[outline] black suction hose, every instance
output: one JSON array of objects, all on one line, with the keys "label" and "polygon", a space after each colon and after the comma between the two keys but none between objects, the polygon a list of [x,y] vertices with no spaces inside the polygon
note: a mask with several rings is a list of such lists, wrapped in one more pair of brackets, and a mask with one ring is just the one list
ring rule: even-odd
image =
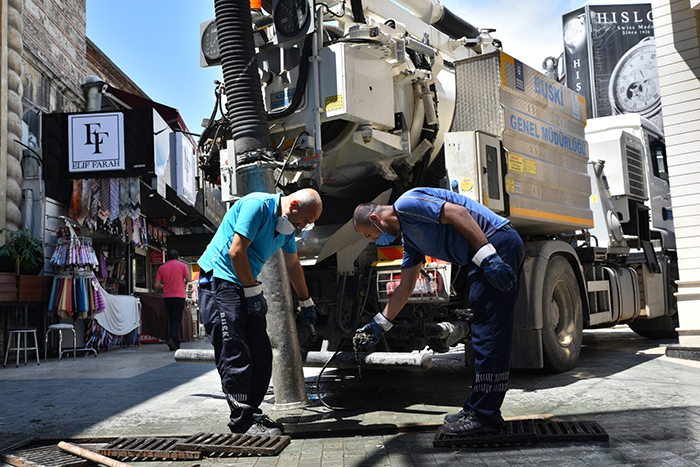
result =
[{"label": "black suction hose", "polygon": [[351,8],[354,21],[358,23],[365,23],[365,18],[362,4],[362,0],[351,0]]},{"label": "black suction hose", "polygon": [[299,72],[295,91],[293,95],[292,100],[289,105],[281,110],[275,111],[276,110],[270,111],[267,115],[267,119],[270,120],[285,118],[293,114],[301,103],[304,96],[308,79],[310,64],[309,60],[312,50],[312,43],[311,36],[306,38],[302,47],[302,52],[299,67]]},{"label": "black suction hose", "polygon": [[477,38],[480,34],[479,29],[455,15],[451,11],[444,7],[442,18],[433,24],[434,27],[448,36],[453,39],[459,39],[463,37],[470,38]]},{"label": "black suction hose", "polygon": [[[322,367],[316,379],[316,394],[319,401],[325,407],[335,411],[348,411],[352,412],[360,410],[374,402],[382,391],[387,383],[390,372],[390,369],[385,370],[384,378],[382,382],[374,395],[373,395],[364,402],[357,406],[353,407],[332,406],[325,401],[321,393],[321,379],[324,372],[333,359],[342,351],[340,350],[336,351]],[[382,336],[381,340],[383,343],[385,348],[388,352],[388,346],[384,336]],[[346,338],[340,342],[339,347],[348,339]],[[359,370],[359,363],[358,365],[358,372]]]},{"label": "black suction hose", "polygon": [[227,99],[226,106],[228,119],[231,123],[232,136],[235,141],[235,150],[237,155],[269,148],[271,143],[266,114],[262,97],[254,44],[250,3],[236,0],[215,0],[215,13],[225,88]]},{"label": "black suction hose", "polygon": [[[454,39],[461,39],[462,37],[471,38],[477,38],[480,34],[479,29],[466,21],[462,19],[443,6],[443,16],[439,20],[432,24],[436,29]],[[365,23],[365,18],[363,11],[362,0],[351,0],[351,7],[354,20],[359,23]]]}]

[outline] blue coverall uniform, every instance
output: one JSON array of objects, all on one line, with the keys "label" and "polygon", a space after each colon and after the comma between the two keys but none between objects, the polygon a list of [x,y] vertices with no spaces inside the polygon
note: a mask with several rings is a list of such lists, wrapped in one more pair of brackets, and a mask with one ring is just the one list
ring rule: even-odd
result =
[{"label": "blue coverall uniform", "polygon": [[439,219],[444,203],[448,202],[463,206],[467,209],[503,261],[519,276],[524,258],[524,245],[519,235],[506,219],[497,215],[487,208],[465,196],[446,190],[430,188],[414,188],[397,199],[393,206],[400,223],[404,253],[401,268],[406,269],[425,261],[425,255],[467,267],[468,299],[474,314],[471,326],[473,347],[475,355],[475,373],[471,391],[464,405],[464,411],[473,410],[482,422],[495,427],[501,427],[504,423],[500,410],[508,384],[514,325],[514,313],[519,289],[517,284],[507,292],[501,292],[489,284],[482,270],[471,262],[475,252],[463,235],[451,224],[441,224]]},{"label": "blue coverall uniform", "polygon": [[[253,193],[239,199],[227,213],[209,245],[198,261],[201,270],[212,274],[211,289],[214,299],[202,310],[203,320],[215,349],[215,361],[222,383],[222,389],[230,408],[229,429],[235,433],[244,433],[253,424],[253,414],[257,412],[267,392],[272,372],[272,350],[266,330],[266,319],[249,316],[243,288],[231,263],[229,252],[234,235],[239,234],[251,241],[247,251],[253,277],[257,277],[266,261],[280,248],[289,253],[297,253],[294,233],[287,235],[280,234],[275,230],[281,194]],[[202,291],[200,291],[200,308],[202,304]]]}]

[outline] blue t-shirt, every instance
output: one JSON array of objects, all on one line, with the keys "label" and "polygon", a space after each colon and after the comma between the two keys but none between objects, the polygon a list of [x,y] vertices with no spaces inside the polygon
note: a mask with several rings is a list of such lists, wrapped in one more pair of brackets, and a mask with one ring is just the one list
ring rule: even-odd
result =
[{"label": "blue t-shirt", "polygon": [[443,205],[447,202],[463,206],[468,210],[487,238],[509,222],[506,218],[497,215],[481,204],[463,195],[446,190],[431,188],[416,188],[408,191],[396,200],[393,206],[400,222],[404,250],[402,268],[409,268],[425,261],[425,255],[460,265],[468,264],[474,252],[470,244],[452,224],[440,224],[440,216]]},{"label": "blue t-shirt", "polygon": [[235,232],[252,241],[247,251],[253,277],[257,278],[265,262],[280,248],[289,253],[297,253],[295,234],[281,235],[275,231],[278,208],[282,194],[252,193],[238,200],[225,215],[216,233],[198,262],[203,271],[213,271],[213,276],[222,279],[241,284],[236,275],[230,260],[229,251]]}]

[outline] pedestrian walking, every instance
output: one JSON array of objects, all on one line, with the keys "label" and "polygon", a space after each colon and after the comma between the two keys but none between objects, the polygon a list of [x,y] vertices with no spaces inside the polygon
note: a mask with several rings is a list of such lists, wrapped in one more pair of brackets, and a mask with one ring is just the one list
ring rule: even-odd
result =
[{"label": "pedestrian walking", "polygon": [[257,280],[264,264],[278,249],[282,249],[290,281],[299,298],[304,323],[315,324],[316,314],[314,303],[310,296],[296,249],[295,232],[313,223],[320,217],[322,209],[321,198],[315,190],[304,189],[287,196],[280,194],[254,193],[244,196],[229,209],[213,238],[198,261],[202,272],[200,283],[200,310],[203,314],[203,320],[215,350],[215,361],[230,410],[229,428],[234,433],[263,434],[271,435],[283,433],[282,425],[263,414],[259,407],[267,392],[272,372],[272,351],[266,328],[267,303],[263,294],[264,285]]},{"label": "pedestrian walking", "polygon": [[187,265],[179,261],[179,252],[174,249],[167,250],[166,262],[158,268],[154,285],[156,289],[163,289],[163,299],[169,322],[169,330],[167,344],[170,351],[176,350],[180,348],[180,342],[179,335],[185,304],[186,295],[185,290],[185,284],[191,280],[189,268]]},{"label": "pedestrian walking", "polygon": [[354,227],[357,232],[381,245],[389,245],[400,235],[403,248],[401,279],[385,307],[374,319],[356,332],[370,338],[365,346],[375,345],[384,333],[391,329],[393,320],[405,305],[413,291],[426,255],[458,265],[467,266],[468,299],[473,312],[471,328],[475,359],[475,373],[471,391],[460,413],[446,415],[442,433],[453,435],[499,432],[504,423],[500,410],[508,384],[514,325],[514,313],[518,292],[518,280],[524,257],[524,246],[520,237],[507,219],[497,215],[484,206],[463,195],[446,190],[430,188],[415,188],[400,196],[393,205],[361,204],[354,211]]}]

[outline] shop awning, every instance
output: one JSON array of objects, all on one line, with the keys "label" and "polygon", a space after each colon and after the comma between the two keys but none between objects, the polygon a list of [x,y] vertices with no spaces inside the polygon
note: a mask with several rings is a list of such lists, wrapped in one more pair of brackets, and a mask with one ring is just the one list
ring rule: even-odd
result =
[{"label": "shop awning", "polygon": [[181,131],[189,135],[189,130],[179,110],[131,93],[119,89],[108,85],[106,90],[103,94],[120,107],[125,108],[151,108],[155,109],[174,131]]}]

